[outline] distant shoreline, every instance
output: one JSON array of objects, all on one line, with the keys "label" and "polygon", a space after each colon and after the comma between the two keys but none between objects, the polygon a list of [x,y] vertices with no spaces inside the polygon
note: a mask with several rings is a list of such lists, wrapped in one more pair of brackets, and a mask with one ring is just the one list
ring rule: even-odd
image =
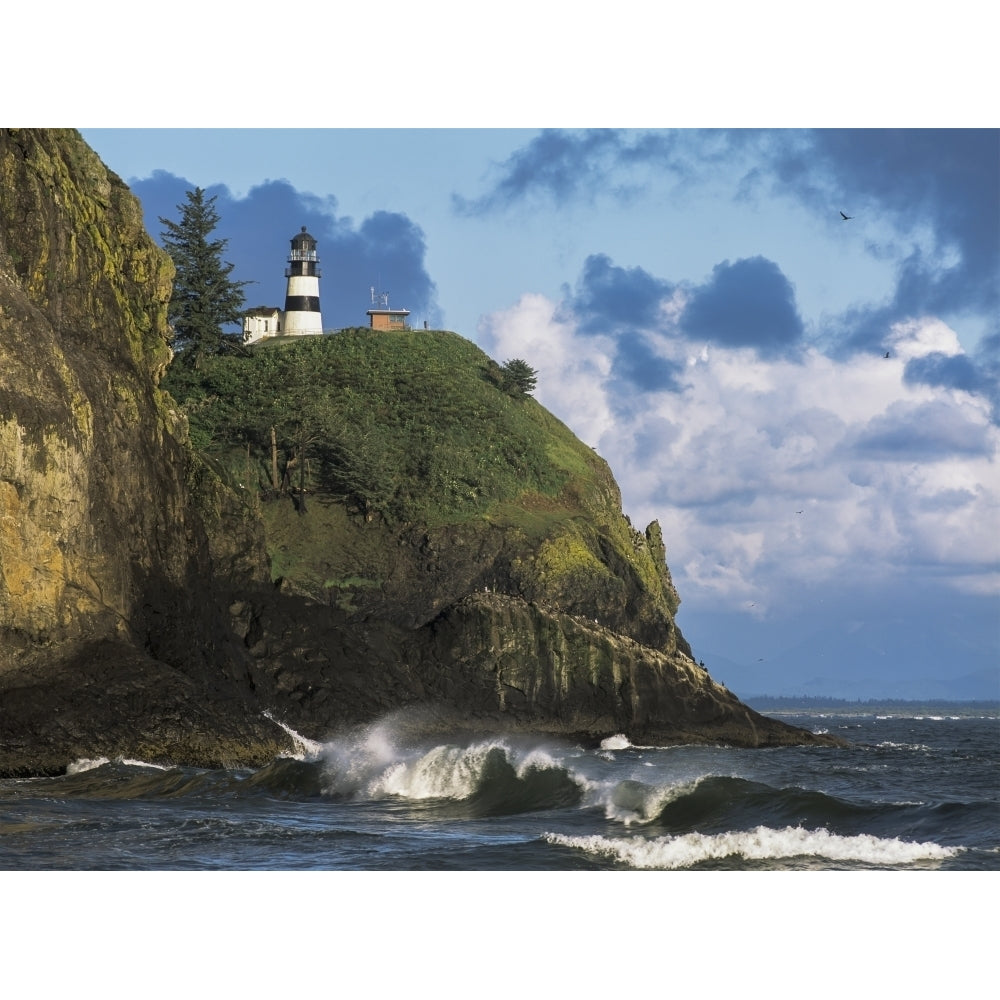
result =
[{"label": "distant shoreline", "polygon": [[791,714],[816,713],[850,715],[877,713],[881,714],[934,715],[943,715],[963,717],[979,717],[1000,716],[1000,700],[887,699],[858,699],[854,700],[819,697],[767,696],[753,696],[741,700],[760,714]]}]

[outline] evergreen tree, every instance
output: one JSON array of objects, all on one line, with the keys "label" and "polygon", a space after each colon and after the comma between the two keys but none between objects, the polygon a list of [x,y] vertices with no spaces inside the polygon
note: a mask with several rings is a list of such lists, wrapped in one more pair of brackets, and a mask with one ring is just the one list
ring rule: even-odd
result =
[{"label": "evergreen tree", "polygon": [[244,302],[243,288],[250,282],[229,279],[234,265],[221,259],[229,240],[210,238],[220,219],[214,207],[216,196],[206,199],[204,189],[198,187],[186,193],[186,203],[176,206],[181,215],[179,223],[160,216],[159,220],[166,228],[161,235],[164,247],[174,262],[176,273],[168,314],[178,346],[196,367],[205,353],[217,353],[221,345],[224,325],[239,322]]}]

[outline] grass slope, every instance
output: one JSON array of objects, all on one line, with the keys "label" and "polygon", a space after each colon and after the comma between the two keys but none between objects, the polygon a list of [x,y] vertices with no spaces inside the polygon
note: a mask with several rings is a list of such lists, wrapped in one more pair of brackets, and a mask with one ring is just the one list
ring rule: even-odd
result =
[{"label": "grass slope", "polygon": [[[621,515],[620,495],[607,463],[533,399],[504,390],[499,366],[470,341],[450,332],[350,329],[331,336],[265,341],[246,353],[209,357],[195,370],[176,360],[163,384],[187,414],[192,441],[206,463],[264,517],[273,576],[291,579],[312,595],[334,601],[337,591],[380,587],[393,568],[382,538],[363,527],[374,520],[393,532],[415,524],[437,531],[474,522],[519,532],[528,548],[538,545],[537,571],[552,579],[599,572],[600,535],[634,565],[650,590],[660,590],[660,568],[643,552],[644,540]],[[271,456],[272,427],[277,447],[276,477]],[[293,504],[308,511],[306,518],[293,517]],[[261,505],[260,497],[282,497]]]}]

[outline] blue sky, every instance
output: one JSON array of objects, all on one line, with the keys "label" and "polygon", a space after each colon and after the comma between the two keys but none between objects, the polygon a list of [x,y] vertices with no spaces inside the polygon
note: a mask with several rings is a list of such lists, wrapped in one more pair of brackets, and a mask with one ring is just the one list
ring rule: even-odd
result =
[{"label": "blue sky", "polygon": [[413,323],[455,330],[501,361],[522,356],[540,372],[536,397],[610,461],[633,524],[660,520],[681,605],[680,626],[715,676],[742,695],[803,693],[858,697],[1000,696],[1000,391],[1000,131],[953,130],[211,130],[82,130],[85,138],[141,199],[153,235],[195,184],[213,193],[236,276],[249,281],[248,305],[282,305],[288,241],[304,224],[319,241],[324,326],[363,325],[372,284],[411,311]]}]

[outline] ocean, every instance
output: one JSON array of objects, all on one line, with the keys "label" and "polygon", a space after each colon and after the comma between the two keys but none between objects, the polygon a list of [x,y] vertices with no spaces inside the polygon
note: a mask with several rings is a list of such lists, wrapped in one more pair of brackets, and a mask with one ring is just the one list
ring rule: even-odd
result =
[{"label": "ocean", "polygon": [[70,760],[64,776],[0,781],[0,871],[402,871],[531,872],[614,871],[730,872],[847,871],[996,871],[1000,869],[1000,721],[996,712],[952,714],[945,704],[932,712],[884,714],[863,708],[838,714],[785,712],[785,722],[846,738],[849,748],[801,747],[754,750],[693,746],[636,746],[622,733],[593,748],[546,738],[467,737],[454,741],[409,741],[404,714],[316,743],[295,735],[299,752],[258,769],[207,770],[128,760]]}]

